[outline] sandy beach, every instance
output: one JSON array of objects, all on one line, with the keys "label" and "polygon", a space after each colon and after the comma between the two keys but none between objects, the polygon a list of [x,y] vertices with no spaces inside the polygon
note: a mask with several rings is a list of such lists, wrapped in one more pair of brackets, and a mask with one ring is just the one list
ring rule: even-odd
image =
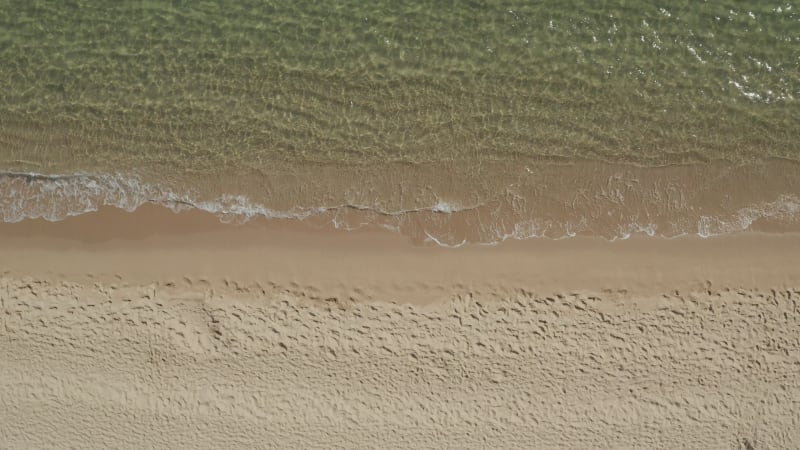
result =
[{"label": "sandy beach", "polygon": [[790,2],[541,2],[440,2],[91,1],[0,2],[0,450],[63,448],[131,449],[340,448],[798,449],[800,445],[800,63],[797,44],[800,13]]},{"label": "sandy beach", "polygon": [[34,220],[0,225],[0,360],[0,433],[7,448],[86,447],[373,447],[376,441],[385,447],[790,448],[800,444],[796,415],[799,405],[800,333],[800,234],[754,232],[710,238],[635,238],[613,242],[592,238],[514,240],[495,246],[470,245],[455,249],[413,244],[407,238],[381,230],[338,231],[297,222],[257,221],[238,226],[221,224],[214,216],[196,211],[179,214],[151,205],[130,213],[112,208],[54,223]]}]

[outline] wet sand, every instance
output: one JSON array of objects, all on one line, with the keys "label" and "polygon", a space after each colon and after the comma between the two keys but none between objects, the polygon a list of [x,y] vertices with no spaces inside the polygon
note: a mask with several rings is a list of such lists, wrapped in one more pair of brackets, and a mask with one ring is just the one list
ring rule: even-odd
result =
[{"label": "wet sand", "polygon": [[241,226],[223,225],[213,216],[195,211],[178,214],[150,205],[132,213],[109,209],[55,223],[32,221],[0,225],[0,359],[0,435],[9,447],[218,447],[222,446],[331,447],[411,446],[462,447],[590,447],[785,448],[800,445],[796,412],[800,406],[799,356],[800,234],[751,232],[712,238],[635,238],[613,242],[591,238],[514,240],[495,246],[468,245],[457,249],[412,244],[407,238],[381,230],[339,231],[291,221],[257,221]]}]

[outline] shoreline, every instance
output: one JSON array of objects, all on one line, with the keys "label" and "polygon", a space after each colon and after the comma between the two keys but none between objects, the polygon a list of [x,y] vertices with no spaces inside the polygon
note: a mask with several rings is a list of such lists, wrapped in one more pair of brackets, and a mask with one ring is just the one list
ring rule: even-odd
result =
[{"label": "shoreline", "polygon": [[638,237],[612,242],[602,238],[532,239],[449,249],[431,244],[420,245],[399,234],[380,229],[340,230],[311,221],[257,219],[241,225],[224,224],[214,215],[195,210],[178,213],[151,203],[131,213],[111,207],[58,222],[35,220],[0,224],[0,396],[0,437],[14,447],[80,447],[109,448],[173,447],[214,448],[252,447],[268,441],[280,446],[369,448],[379,441],[390,447],[424,447],[438,441],[462,448],[493,446],[661,448],[795,448],[800,440],[796,425],[800,278],[800,233],[743,233],[707,238]]},{"label": "shoreline", "polygon": [[390,447],[423,447],[442,441],[462,448],[493,446],[507,447],[796,448],[800,438],[796,425],[800,278],[800,234],[745,233],[714,238],[644,238],[610,242],[599,238],[539,239],[454,249],[415,244],[396,234],[379,230],[339,231],[294,221],[255,221],[239,226],[221,224],[214,215],[193,211],[177,213],[151,204],[133,213],[109,208],[53,224],[40,220],[0,225],[0,396],[0,436],[13,447],[159,447],[228,448],[270,442],[283,447],[326,447],[369,448],[379,441]]},{"label": "shoreline", "polygon": [[63,2],[39,0],[0,7],[0,99],[0,449],[59,448],[138,449],[339,448],[800,449],[800,85],[797,8],[792,3],[604,2],[600,5],[545,2],[266,2]]},{"label": "shoreline", "polygon": [[531,165],[521,162],[455,162],[427,165],[354,166],[350,165],[277,166],[267,171],[253,170],[187,175],[170,174],[169,170],[140,177],[135,173],[83,173],[52,175],[12,172],[0,173],[0,221],[11,222],[40,218],[56,221],[111,206],[133,211],[148,204],[161,205],[177,211],[195,209],[216,214],[222,221],[239,223],[262,218],[279,219],[290,218],[348,229],[360,228],[365,225],[394,230],[416,242],[434,241],[445,247],[471,243],[495,244],[507,240],[544,237],[554,239],[576,236],[599,236],[611,240],[640,235],[675,237],[694,234],[705,237],[748,231],[800,232],[800,163],[775,158],[744,165],[720,162],[647,168],[633,165],[578,161],[568,164]]},{"label": "shoreline", "polygon": [[[567,292],[612,293],[622,298],[639,300],[674,292],[708,291],[718,289],[780,289],[800,286],[800,252],[800,233],[768,233],[750,232],[707,238],[688,236],[673,238],[638,237],[615,241],[580,236],[562,240],[536,239],[509,241],[493,246],[471,244],[454,250],[433,245],[418,245],[395,233],[374,229],[344,231],[293,220],[254,220],[243,225],[222,224],[214,215],[198,211],[173,212],[157,205],[147,205],[132,213],[110,208],[56,222],[37,220],[0,224],[0,268],[7,276],[83,282],[117,282],[123,277],[127,283],[165,285],[183,280],[204,280],[202,290],[232,282],[312,297],[427,304],[460,295],[479,294],[502,297],[520,291],[544,295]],[[185,289],[201,289],[189,281]]]}]

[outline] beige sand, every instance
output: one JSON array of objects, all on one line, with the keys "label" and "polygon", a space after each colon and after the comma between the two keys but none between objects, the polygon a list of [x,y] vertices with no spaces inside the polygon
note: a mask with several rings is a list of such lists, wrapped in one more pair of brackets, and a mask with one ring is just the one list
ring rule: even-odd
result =
[{"label": "beige sand", "polygon": [[795,448],[800,446],[800,314],[800,235],[754,233],[710,239],[636,239],[614,242],[579,238],[561,241],[532,240],[491,247],[440,248],[415,246],[386,232],[334,232],[271,222],[233,228],[197,213],[177,215],[154,207],[130,214],[109,210],[55,224],[32,222],[0,225],[0,439],[7,448],[76,447],[428,447]]}]

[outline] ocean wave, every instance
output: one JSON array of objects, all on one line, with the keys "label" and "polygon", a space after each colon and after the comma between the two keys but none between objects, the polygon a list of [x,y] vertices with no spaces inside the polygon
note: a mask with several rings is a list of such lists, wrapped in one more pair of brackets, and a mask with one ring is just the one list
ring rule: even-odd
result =
[{"label": "ocean wave", "polygon": [[120,175],[79,173],[67,175],[45,175],[36,173],[4,172],[0,174],[0,217],[5,222],[18,222],[23,220],[40,218],[49,221],[59,221],[69,217],[96,211],[102,207],[111,206],[131,212],[148,203],[160,204],[177,212],[191,208],[203,210],[217,215],[224,221],[245,221],[258,216],[278,218],[305,218],[319,212],[317,208],[299,208],[288,211],[275,211],[251,202],[243,195],[223,195],[213,201],[201,200],[190,193],[179,194],[173,190],[144,182],[137,177]]},{"label": "ocean wave", "polygon": [[[544,237],[558,239],[596,233],[611,240],[630,238],[635,235],[654,237],[672,237],[688,234],[706,237],[745,231],[761,220],[798,221],[800,217],[800,196],[785,194],[772,201],[742,207],[725,214],[684,217],[668,226],[650,221],[641,222],[638,218],[603,224],[607,229],[599,230],[589,217],[583,216],[576,220],[559,221],[551,217],[504,217],[488,215],[484,209],[501,210],[502,206],[479,203],[465,205],[457,201],[439,199],[430,205],[412,209],[387,210],[372,205],[350,204],[299,206],[288,209],[274,209],[239,194],[224,194],[212,199],[204,199],[196,192],[156,185],[128,175],[79,173],[64,175],[16,172],[0,172],[0,218],[4,222],[18,222],[28,219],[59,221],[69,217],[96,211],[104,207],[115,207],[131,212],[146,204],[158,204],[177,212],[194,209],[214,214],[225,223],[243,223],[255,218],[303,220],[314,217],[326,219],[337,229],[352,230],[372,225],[444,247],[459,247],[470,243],[492,245],[509,240],[521,240]],[[478,222],[479,232],[456,231],[477,221],[459,222],[459,218],[471,214],[492,217],[489,221]]]},{"label": "ocean wave", "polygon": [[450,214],[472,210],[482,205],[463,206],[459,203],[439,200],[431,206],[400,210],[386,210],[371,205],[349,204],[309,207],[296,207],[286,210],[273,209],[250,200],[247,196],[235,194],[223,194],[212,200],[201,200],[198,194],[191,191],[180,193],[175,189],[144,182],[138,177],[129,175],[80,173],[48,175],[39,173],[0,171],[0,217],[3,222],[12,223],[28,219],[43,219],[53,222],[74,216],[96,211],[103,207],[110,206],[132,212],[144,204],[159,204],[177,212],[189,209],[197,209],[217,215],[223,222],[244,222],[257,217],[281,219],[303,219],[332,212],[350,210],[373,212],[383,216],[398,216],[410,213],[427,212]]},{"label": "ocean wave", "polygon": [[749,230],[756,221],[766,219],[775,219],[790,220],[800,216],[800,197],[792,195],[781,195],[777,200],[754,206],[750,206],[738,209],[736,213],[728,218],[709,216],[701,216],[697,225],[697,236],[708,237]]}]

